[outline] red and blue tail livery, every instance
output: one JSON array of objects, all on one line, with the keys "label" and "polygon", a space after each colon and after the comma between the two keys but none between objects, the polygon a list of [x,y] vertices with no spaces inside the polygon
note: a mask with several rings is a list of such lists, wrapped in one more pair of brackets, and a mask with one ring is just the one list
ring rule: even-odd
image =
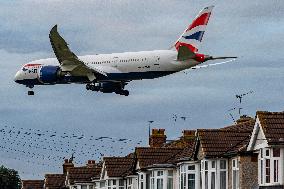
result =
[{"label": "red and blue tail livery", "polygon": [[202,10],[200,12],[194,20],[183,33],[179,38],[175,44],[176,49],[178,50],[180,46],[185,46],[193,52],[195,53],[198,52],[198,48],[202,40],[207,25],[213,8],[215,6],[208,6],[210,7],[206,7]]}]

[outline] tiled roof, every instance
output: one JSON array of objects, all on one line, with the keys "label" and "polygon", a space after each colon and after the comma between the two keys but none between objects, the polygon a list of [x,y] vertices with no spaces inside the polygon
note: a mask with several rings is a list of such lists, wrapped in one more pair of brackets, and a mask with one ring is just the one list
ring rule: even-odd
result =
[{"label": "tiled roof", "polygon": [[179,138],[181,139],[175,140],[165,144],[163,147],[170,148],[183,148],[182,152],[177,154],[175,157],[176,160],[183,159],[185,158],[188,159],[192,158],[194,154],[194,149],[196,141],[195,132],[195,130],[188,130],[185,132],[189,132],[192,134],[189,136],[185,135],[181,137]]},{"label": "tiled roof", "polygon": [[254,124],[254,120],[253,120],[245,122],[220,129],[198,129],[197,132],[198,137],[200,141],[201,148],[203,152],[205,157],[221,157],[234,153],[245,151],[246,148],[249,142],[250,137],[253,130]]},{"label": "tiled roof", "polygon": [[45,177],[45,188],[48,187],[50,189],[60,189],[64,187],[65,187],[65,182],[66,176],[63,174],[46,174]]},{"label": "tiled roof", "polygon": [[137,160],[139,163],[140,169],[142,169],[155,164],[164,164],[174,162],[177,155],[178,154],[183,152],[183,148],[168,148],[164,147],[160,148],[142,147],[138,147],[137,149],[136,147],[136,156]]},{"label": "tiled roof", "polygon": [[44,180],[22,180],[22,189],[43,189],[44,185]]},{"label": "tiled roof", "polygon": [[101,168],[102,167],[72,167],[67,169],[67,178],[70,184],[74,184],[74,182],[91,182],[93,177],[99,177],[100,172]]},{"label": "tiled roof", "polygon": [[125,157],[104,157],[103,159],[105,163],[105,168],[109,177],[123,177],[125,174],[130,173],[134,166],[134,160],[133,155],[129,155]]},{"label": "tiled roof", "polygon": [[266,137],[268,144],[273,145],[283,145],[284,143],[284,112],[272,112],[262,111],[258,111],[256,114],[260,121],[260,124],[264,132],[265,137]]}]

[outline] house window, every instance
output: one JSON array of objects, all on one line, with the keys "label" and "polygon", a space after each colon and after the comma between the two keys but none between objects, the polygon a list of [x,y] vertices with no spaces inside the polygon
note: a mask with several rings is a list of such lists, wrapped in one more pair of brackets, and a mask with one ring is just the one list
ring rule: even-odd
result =
[{"label": "house window", "polygon": [[279,168],[279,160],[274,160],[274,182],[278,182],[279,180],[278,176],[279,178],[279,170],[278,172]]},{"label": "house window", "polygon": [[190,173],[189,175],[188,173],[188,189],[195,189],[195,174]]},{"label": "house window", "polygon": [[265,181],[266,183],[270,183],[270,159],[266,159],[265,161],[266,167],[266,174]]},{"label": "house window", "polygon": [[104,182],[100,182],[100,188],[104,188],[105,186],[105,182],[103,181]]},{"label": "house window", "polygon": [[87,185],[81,185],[81,189],[87,189]]},{"label": "house window", "polygon": [[216,172],[212,172],[211,175],[211,189],[215,189],[216,184],[215,183],[216,176]]},{"label": "house window", "polygon": [[205,189],[208,189],[208,161],[205,161]]},{"label": "house window", "polygon": [[239,163],[237,158],[236,158],[232,160],[232,178],[233,176],[232,181],[233,181],[232,184],[232,188],[235,189],[239,189]]},{"label": "house window", "polygon": [[273,148],[273,157],[280,157],[280,148]]},{"label": "house window", "polygon": [[89,185],[89,189],[93,189],[93,185]]},{"label": "house window", "polygon": [[162,171],[157,171],[157,189],[163,189],[163,178],[164,172]]},{"label": "house window", "polygon": [[167,189],[173,189],[173,170],[168,170],[167,186]]},{"label": "house window", "polygon": [[280,149],[278,148],[274,148],[268,149],[270,148],[265,148],[260,150],[265,152],[265,156],[261,156],[261,154],[260,153],[259,164],[260,172],[259,176],[260,184],[264,185],[269,184],[269,185],[274,184],[279,184],[279,175],[280,169],[279,165],[280,157]]},{"label": "house window", "polygon": [[226,189],[227,187],[227,161],[225,160],[220,160],[220,189]]},{"label": "house window", "polygon": [[144,189],[145,188],[144,184],[145,186],[144,182],[145,184],[144,179],[144,174],[142,174],[144,173],[140,174],[140,189]]},{"label": "house window", "polygon": [[124,181],[125,180],[121,179],[119,181],[119,189],[124,189]]},{"label": "house window", "polygon": [[265,154],[266,157],[270,157],[269,156],[270,152],[269,154],[269,149],[266,149]]},{"label": "house window", "polygon": [[200,173],[199,170],[199,166],[198,166],[194,164],[182,164],[184,165],[180,165],[180,183],[181,189],[194,189],[198,187]]},{"label": "house window", "polygon": [[127,189],[132,189],[132,178],[128,178],[128,184]]},{"label": "house window", "polygon": [[151,189],[154,189],[154,185],[155,187],[154,182],[154,178],[155,180],[154,175],[154,171],[151,171],[150,180],[150,185]]}]

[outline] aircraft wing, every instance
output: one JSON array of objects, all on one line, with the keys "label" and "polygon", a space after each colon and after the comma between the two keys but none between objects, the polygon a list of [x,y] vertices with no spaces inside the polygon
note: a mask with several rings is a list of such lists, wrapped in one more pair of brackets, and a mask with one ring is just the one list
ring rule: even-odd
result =
[{"label": "aircraft wing", "polygon": [[57,25],[55,25],[51,30],[49,36],[51,45],[56,56],[60,64],[62,71],[69,72],[71,75],[76,76],[87,76],[92,82],[96,77],[96,75],[102,75],[107,76],[106,73],[98,69],[88,67],[83,61],[79,60],[77,56],[69,49],[68,45],[65,41],[60,35],[57,30]]}]

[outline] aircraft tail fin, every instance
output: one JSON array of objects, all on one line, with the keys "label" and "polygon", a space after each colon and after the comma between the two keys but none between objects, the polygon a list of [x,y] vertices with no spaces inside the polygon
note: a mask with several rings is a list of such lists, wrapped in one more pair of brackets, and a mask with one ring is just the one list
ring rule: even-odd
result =
[{"label": "aircraft tail fin", "polygon": [[195,53],[198,52],[198,48],[201,43],[207,25],[213,8],[215,6],[208,6],[210,7],[206,7],[200,11],[196,18],[193,21],[182,34],[176,42],[175,44],[175,48],[177,49],[178,52],[180,46],[185,46],[191,51]]}]

